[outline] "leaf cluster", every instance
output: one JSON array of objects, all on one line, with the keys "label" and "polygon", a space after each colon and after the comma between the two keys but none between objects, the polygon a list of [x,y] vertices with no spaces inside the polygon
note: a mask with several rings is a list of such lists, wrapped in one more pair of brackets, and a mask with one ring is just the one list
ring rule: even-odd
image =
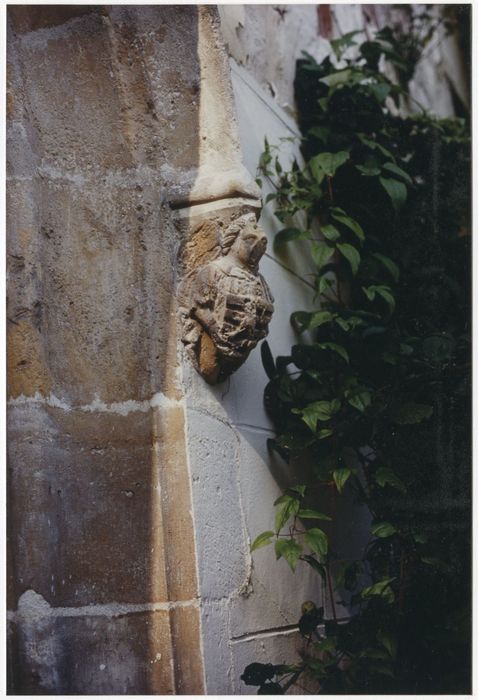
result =
[{"label": "leaf cluster", "polygon": [[[320,64],[307,54],[298,65],[296,84],[305,165],[282,169],[279,150],[266,142],[259,170],[276,188],[268,199],[283,227],[276,237],[277,250],[304,240],[316,268],[312,281],[317,307],[313,312],[298,310],[290,318],[298,338],[289,355],[274,358],[267,343],[262,344],[262,361],[269,380],[265,392],[265,405],[277,429],[269,446],[291,465],[306,460],[313,468],[314,481],[289,488],[275,503],[275,529],[259,534],[250,550],[274,544],[276,556],[299,573],[302,566],[311,567],[327,585],[334,614],[328,621],[315,606],[303,612],[298,628],[309,642],[298,672],[315,677],[322,692],[445,692],[467,687],[468,628],[463,610],[468,600],[469,580],[463,576],[457,586],[456,573],[469,571],[469,475],[470,327],[469,308],[470,156],[468,123],[461,119],[440,120],[424,113],[405,118],[396,116],[415,55],[403,51],[393,32],[386,30],[356,48],[356,59],[346,59],[348,48],[356,44],[354,31],[332,44],[340,69],[327,57]],[[313,499],[318,490],[348,493],[361,502],[371,515],[370,539],[359,559],[342,563],[335,555],[326,521],[331,519]],[[443,524],[456,514],[443,496],[444,483],[460,505],[460,542]],[[395,84],[377,67],[383,56],[402,74]],[[340,625],[334,613],[337,599],[354,614]],[[280,670],[266,680],[283,688]],[[296,225],[298,211],[305,217],[305,226]]]}]

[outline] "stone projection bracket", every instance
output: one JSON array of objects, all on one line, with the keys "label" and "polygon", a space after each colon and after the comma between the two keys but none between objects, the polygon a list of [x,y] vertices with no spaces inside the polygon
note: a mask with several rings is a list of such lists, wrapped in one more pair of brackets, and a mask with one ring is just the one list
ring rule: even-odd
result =
[{"label": "stone projection bracket", "polygon": [[182,340],[196,369],[208,383],[215,384],[223,381],[244,363],[252,349],[266,336],[273,311],[273,299],[268,286],[258,269],[259,262],[266,249],[267,239],[257,221],[255,209],[245,200],[236,198],[222,203],[222,211],[216,207],[204,220],[198,211],[194,216],[199,221],[184,247],[181,256],[185,273],[179,287],[178,294],[182,327]]},{"label": "stone projection bracket", "polygon": [[273,299],[268,286],[258,269],[259,262],[266,249],[267,239],[257,220],[261,205],[260,190],[243,164],[236,122],[228,59],[220,33],[220,26],[216,9],[199,6],[198,29],[198,53],[201,75],[199,119],[199,160],[194,183],[188,190],[171,192],[170,205],[176,210],[178,227],[182,242],[180,251],[178,297],[182,330],[182,341],[195,368],[210,385],[222,382],[244,363],[252,349],[266,336],[273,311]]}]

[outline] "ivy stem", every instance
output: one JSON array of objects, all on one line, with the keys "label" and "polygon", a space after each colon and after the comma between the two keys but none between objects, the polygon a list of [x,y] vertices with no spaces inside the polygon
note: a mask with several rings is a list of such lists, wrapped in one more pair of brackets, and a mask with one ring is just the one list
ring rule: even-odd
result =
[{"label": "ivy stem", "polygon": [[325,566],[326,570],[327,581],[330,599],[332,611],[333,618],[335,623],[337,623],[337,617],[334,598],[332,582],[330,571],[330,565],[328,562]]},{"label": "ivy stem", "polygon": [[331,203],[333,203],[333,196],[332,183],[332,179],[330,176],[326,176],[327,178],[327,185],[328,195]]},{"label": "ivy stem", "polygon": [[304,668],[303,668],[294,673],[294,674],[290,679],[290,680],[285,683],[282,687],[284,692],[287,690],[294,684],[301,674],[303,672]]}]

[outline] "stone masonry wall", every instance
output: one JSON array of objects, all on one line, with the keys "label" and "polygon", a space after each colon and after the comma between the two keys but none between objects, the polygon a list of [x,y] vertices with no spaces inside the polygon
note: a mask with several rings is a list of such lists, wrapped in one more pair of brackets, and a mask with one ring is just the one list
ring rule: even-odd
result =
[{"label": "stone masonry wall", "polygon": [[8,87],[8,206],[9,564],[10,688],[14,693],[191,693],[203,691],[196,567],[176,332],[174,280],[178,238],[169,202],[188,195],[198,171],[200,66],[197,53],[198,11],[196,7],[150,7],[18,6],[9,8]]}]

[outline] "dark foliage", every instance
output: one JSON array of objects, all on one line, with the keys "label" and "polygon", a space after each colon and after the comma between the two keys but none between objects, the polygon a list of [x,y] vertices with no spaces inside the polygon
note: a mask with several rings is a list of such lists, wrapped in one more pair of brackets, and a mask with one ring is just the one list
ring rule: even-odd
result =
[{"label": "dark foliage", "polygon": [[[275,213],[286,227],[276,236],[277,247],[307,240],[317,269],[314,284],[319,302],[316,313],[297,311],[291,320],[300,337],[289,356],[275,358],[266,344],[261,352],[269,381],[264,395],[278,434],[269,445],[292,465],[299,459],[313,465],[313,482],[292,487],[276,503],[275,531],[260,534],[251,549],[275,542],[275,551],[300,575],[300,566],[311,566],[328,585],[332,606],[340,598],[353,613],[349,621],[326,620],[313,603],[305,603],[298,629],[308,641],[302,664],[259,678],[260,692],[284,692],[302,673],[317,680],[322,693],[470,693],[470,302],[470,128],[464,119],[439,120],[424,112],[402,119],[392,107],[406,100],[404,88],[419,57],[409,40],[404,47],[392,32],[384,29],[373,41],[360,45],[358,59],[346,59],[338,70],[327,57],[320,65],[307,55],[297,66],[296,91],[306,165],[283,172],[276,149],[266,143],[260,170],[275,186]],[[339,561],[328,539],[333,530],[320,521],[330,520],[313,497],[317,486],[356,498],[372,516],[371,538],[357,560]],[[397,69],[398,81],[393,83],[377,69],[382,54]],[[338,59],[355,43],[353,33],[333,43]],[[307,213],[307,228],[296,227],[293,217],[299,211]]]}]

